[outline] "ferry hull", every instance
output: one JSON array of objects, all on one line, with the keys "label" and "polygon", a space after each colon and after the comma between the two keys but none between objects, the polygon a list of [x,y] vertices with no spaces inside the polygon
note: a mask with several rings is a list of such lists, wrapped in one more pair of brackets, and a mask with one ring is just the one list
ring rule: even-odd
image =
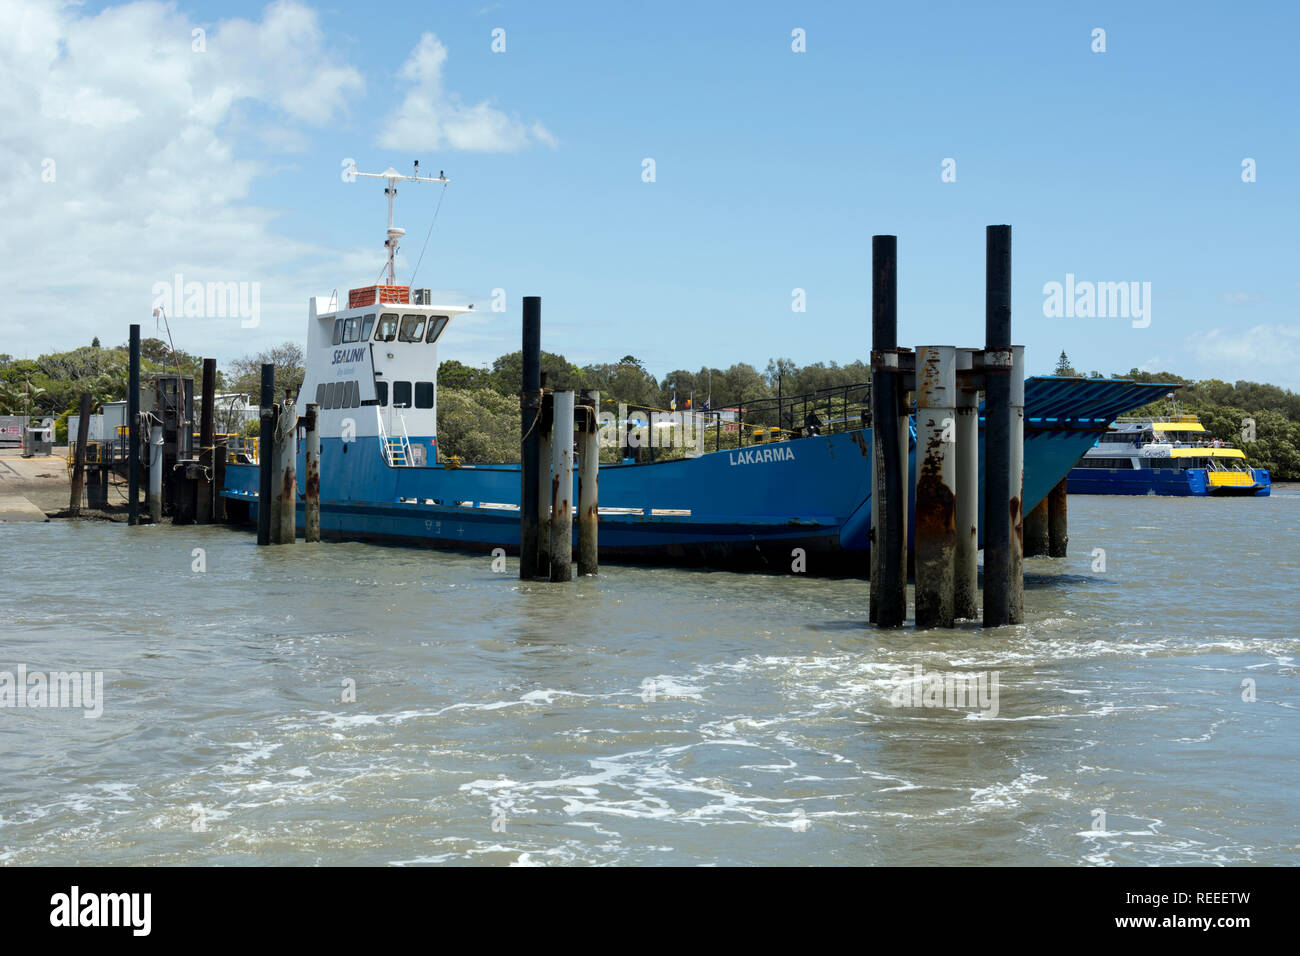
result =
[{"label": "ferry hull", "polygon": [[1072,494],[1150,496],[1239,496],[1268,497],[1271,489],[1271,479],[1266,469],[1251,469],[1253,484],[1212,487],[1207,469],[1131,468],[1122,469],[1096,468],[1073,468],[1068,475],[1068,491]]},{"label": "ferry hull", "polygon": [[[650,464],[601,466],[599,551],[602,560],[787,572],[801,565],[808,574],[867,575],[870,544],[871,431],[864,429],[711,453],[692,458]],[[322,537],[488,552],[518,553],[520,472],[518,465],[391,467],[384,461],[377,440],[361,438],[346,444],[334,438],[322,441],[321,520]],[[1027,510],[1041,501],[1096,439],[1094,431],[1057,428],[1029,428],[1025,441],[1024,506]],[[251,521],[256,521],[258,479],[256,466],[228,465],[224,498]],[[300,496],[305,489],[301,454],[298,467]],[[296,526],[305,526],[300,499]],[[337,489],[350,489],[349,498],[339,497]]]}]

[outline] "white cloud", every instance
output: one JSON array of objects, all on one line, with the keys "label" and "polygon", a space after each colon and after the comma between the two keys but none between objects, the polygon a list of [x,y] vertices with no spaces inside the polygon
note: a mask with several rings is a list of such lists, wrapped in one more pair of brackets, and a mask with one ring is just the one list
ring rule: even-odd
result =
[{"label": "white cloud", "polygon": [[448,149],[489,152],[514,152],[536,143],[554,147],[556,138],[538,121],[526,123],[495,108],[487,101],[472,105],[464,105],[458,96],[444,89],[443,73],[447,58],[447,48],[431,33],[424,33],[399,73],[401,79],[413,85],[400,106],[387,117],[379,138],[380,145],[391,150]]},{"label": "white cloud", "polygon": [[[292,0],[271,3],[256,22],[237,18],[210,25],[192,23],[171,4],[136,2],[88,13],[80,4],[30,0],[6,0],[0,11],[0,199],[6,223],[0,234],[0,279],[6,291],[0,310],[0,332],[9,353],[26,354],[84,344],[97,334],[107,344],[125,340],[128,322],[142,322],[151,334],[151,287],[179,272],[201,282],[260,282],[262,289],[262,327],[243,331],[238,320],[172,320],[178,346],[224,357],[258,349],[271,340],[302,336],[305,299],[323,283],[337,284],[338,252],[271,232],[276,212],[247,202],[254,179],[271,171],[247,156],[248,144],[275,143],[283,151],[304,146],[303,129],[337,122],[364,88],[362,74],[327,47],[315,12]],[[206,28],[205,51],[193,51],[191,30]],[[378,248],[365,258],[365,274],[377,269]]]},{"label": "white cloud", "polygon": [[1259,324],[1245,331],[1227,331],[1218,328],[1189,338],[1187,344],[1193,355],[1207,367],[1203,377],[1229,379],[1238,378],[1294,386],[1300,366],[1300,326]]}]

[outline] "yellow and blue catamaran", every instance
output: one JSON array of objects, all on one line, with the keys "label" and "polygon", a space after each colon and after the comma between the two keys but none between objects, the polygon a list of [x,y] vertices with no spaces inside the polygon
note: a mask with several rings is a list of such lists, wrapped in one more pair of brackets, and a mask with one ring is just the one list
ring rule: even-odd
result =
[{"label": "yellow and blue catamaran", "polygon": [[1195,415],[1185,414],[1162,417],[1120,417],[1068,474],[1068,490],[1074,494],[1096,494],[1182,496],[1230,495],[1264,497],[1270,494],[1271,482],[1267,469],[1249,467],[1243,450],[1211,437]]}]

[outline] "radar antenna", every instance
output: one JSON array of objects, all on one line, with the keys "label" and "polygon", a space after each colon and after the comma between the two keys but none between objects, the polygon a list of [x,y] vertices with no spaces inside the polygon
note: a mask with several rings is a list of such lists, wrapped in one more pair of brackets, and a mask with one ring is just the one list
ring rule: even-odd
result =
[{"label": "radar antenna", "polygon": [[393,225],[393,209],[396,192],[396,183],[400,181],[423,182],[440,182],[445,184],[450,182],[441,171],[438,178],[419,176],[419,164],[416,160],[413,176],[402,174],[390,167],[382,173],[366,173],[357,171],[353,166],[351,171],[355,177],[377,178],[386,180],[385,194],[388,202],[388,223],[386,240],[388,284],[395,285],[395,256],[399,240],[405,235],[405,230]]}]

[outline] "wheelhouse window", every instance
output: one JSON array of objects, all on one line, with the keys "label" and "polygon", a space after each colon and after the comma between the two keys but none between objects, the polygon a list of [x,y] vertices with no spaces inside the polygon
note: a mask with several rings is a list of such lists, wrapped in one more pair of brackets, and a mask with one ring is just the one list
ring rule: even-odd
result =
[{"label": "wheelhouse window", "polygon": [[450,319],[448,316],[430,316],[428,330],[426,340],[427,343],[435,343]]},{"label": "wheelhouse window", "polygon": [[411,407],[412,391],[412,386],[410,382],[396,381],[392,383],[393,407]]},{"label": "wheelhouse window", "polygon": [[359,320],[355,317],[351,317],[344,320],[344,326],[343,343],[349,343],[357,341],[358,337]]},{"label": "wheelhouse window", "polygon": [[368,341],[373,331],[377,314],[372,313],[364,316],[362,323],[359,340],[364,341]]},{"label": "wheelhouse window", "polygon": [[398,337],[401,342],[419,342],[422,338],[426,320],[423,315],[405,314],[402,318]]},{"label": "wheelhouse window", "polygon": [[324,382],[317,385],[316,394],[316,404],[322,408],[326,408],[325,400],[326,386]]},{"label": "wheelhouse window", "polygon": [[375,334],[375,341],[394,341],[397,335],[398,317],[397,313],[385,313],[380,315]]},{"label": "wheelhouse window", "polygon": [[433,408],[434,402],[434,386],[433,382],[416,382],[414,385],[414,393],[415,407],[418,409],[429,409]]},{"label": "wheelhouse window", "polygon": [[388,407],[388,396],[389,392],[388,383],[385,381],[376,380],[375,383],[376,396],[381,407]]},{"label": "wheelhouse window", "polygon": [[343,333],[344,319],[337,319],[334,324],[332,339],[332,345],[341,345]]}]

